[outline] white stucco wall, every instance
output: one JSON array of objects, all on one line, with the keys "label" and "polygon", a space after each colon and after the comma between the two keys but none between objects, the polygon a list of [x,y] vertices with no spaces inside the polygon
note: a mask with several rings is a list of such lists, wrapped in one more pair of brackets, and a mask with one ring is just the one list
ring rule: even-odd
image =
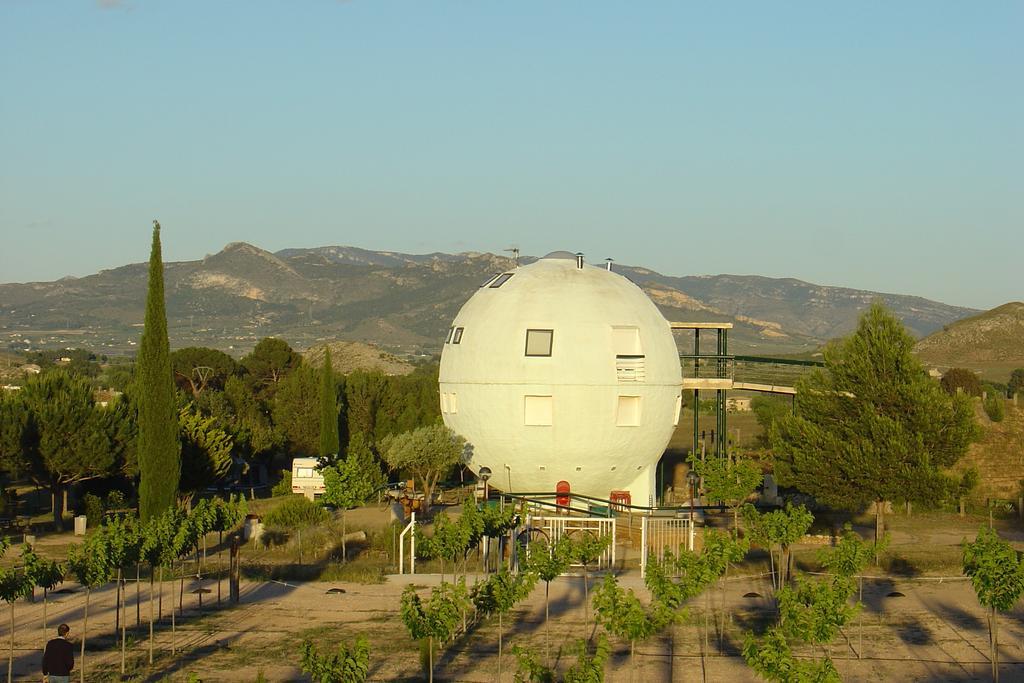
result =
[{"label": "white stucco wall", "polygon": [[[472,469],[487,465],[492,471],[492,485],[516,491],[554,491],[558,480],[569,481],[572,491],[605,498],[615,489],[629,490],[635,504],[646,505],[654,489],[654,469],[673,432],[680,391],[679,355],[668,323],[641,289],[619,274],[588,265],[580,269],[573,258],[550,257],[508,272],[515,274],[499,288],[483,287],[468,300],[451,325],[463,328],[460,344],[445,343],[440,368],[441,405],[445,423],[473,444]],[[643,381],[620,381],[614,340],[616,327],[638,329],[643,359],[623,359],[623,364],[643,364]],[[551,425],[524,424],[525,396],[551,396]],[[525,356],[527,329],[553,329],[552,356],[548,357]],[[640,418],[638,426],[617,426],[619,396],[640,396]]]}]

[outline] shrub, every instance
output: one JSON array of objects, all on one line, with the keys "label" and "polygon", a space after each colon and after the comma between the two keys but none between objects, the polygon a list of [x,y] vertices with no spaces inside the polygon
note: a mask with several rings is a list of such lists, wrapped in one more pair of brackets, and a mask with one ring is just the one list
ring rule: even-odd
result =
[{"label": "shrub", "polygon": [[991,421],[995,422],[999,422],[1003,421],[1005,414],[1004,402],[1000,393],[989,386],[989,391],[984,402],[984,409]]},{"label": "shrub", "polygon": [[964,393],[971,396],[980,396],[982,392],[982,388],[981,383],[977,375],[971,370],[964,368],[951,368],[941,378],[940,383],[943,389],[951,395],[956,394],[958,389]]},{"label": "shrub", "polygon": [[292,474],[290,470],[281,470],[282,479],[272,487],[271,494],[275,497],[288,495],[292,494]]},{"label": "shrub", "polygon": [[309,674],[314,681],[321,683],[361,683],[366,680],[369,674],[370,649],[369,640],[361,634],[352,646],[343,643],[339,644],[335,653],[320,653],[310,640],[305,640],[302,645],[301,656],[301,668],[303,672]]},{"label": "shrub", "polygon": [[91,529],[99,527],[103,520],[105,510],[103,502],[99,496],[90,493],[85,495],[83,499],[84,511],[87,521],[87,526]]},{"label": "shrub", "polygon": [[330,519],[330,515],[322,506],[303,497],[295,496],[285,500],[282,504],[264,515],[263,521],[266,526],[276,526],[288,528],[298,528],[321,524]]}]

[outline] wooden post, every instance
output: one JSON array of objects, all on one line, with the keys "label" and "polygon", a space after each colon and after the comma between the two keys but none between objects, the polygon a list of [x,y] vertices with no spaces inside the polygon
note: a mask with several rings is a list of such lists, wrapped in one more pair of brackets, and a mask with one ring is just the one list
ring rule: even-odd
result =
[{"label": "wooden post", "polygon": [[238,539],[232,536],[229,557],[229,588],[230,602],[233,604],[238,604],[240,600],[240,592],[239,588],[240,582],[240,557]]}]

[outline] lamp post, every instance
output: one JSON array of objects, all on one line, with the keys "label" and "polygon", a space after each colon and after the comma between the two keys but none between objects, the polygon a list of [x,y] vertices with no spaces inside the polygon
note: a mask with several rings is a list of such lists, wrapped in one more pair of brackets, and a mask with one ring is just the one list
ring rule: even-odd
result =
[{"label": "lamp post", "polygon": [[478,473],[478,477],[484,482],[484,498],[485,504],[489,497],[488,481],[492,473],[489,467],[484,466],[479,469]]},{"label": "lamp post", "polygon": [[691,468],[686,476],[689,492],[689,527],[688,540],[689,550],[693,551],[694,527],[694,496],[696,488],[700,478],[698,474]]}]

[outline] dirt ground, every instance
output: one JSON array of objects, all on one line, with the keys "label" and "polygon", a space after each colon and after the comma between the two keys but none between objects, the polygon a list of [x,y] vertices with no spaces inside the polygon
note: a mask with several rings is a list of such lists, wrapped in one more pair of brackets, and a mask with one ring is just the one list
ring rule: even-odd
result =
[{"label": "dirt ground", "polygon": [[[184,586],[184,614],[179,614],[173,638],[168,609],[180,586],[165,584],[163,619],[157,626],[154,667],[147,666],[148,582],[141,585],[139,611],[133,577],[127,584],[128,681],[187,681],[192,674],[202,681],[300,681],[299,656],[301,642],[308,637],[325,652],[364,633],[371,642],[371,679],[377,681],[422,681],[419,645],[409,639],[398,613],[401,592],[410,581],[426,593],[441,577],[421,575],[391,576],[383,584],[243,580],[239,606],[217,605],[215,580],[187,580]],[[962,538],[973,536],[982,520],[945,515],[890,516],[893,552],[904,558],[898,572],[864,579],[862,612],[829,649],[846,681],[989,681],[987,622],[970,586],[955,568]],[[771,588],[756,560],[734,570],[735,575],[690,605],[687,620],[637,648],[635,672],[630,665],[628,643],[613,641],[616,655],[608,667],[608,681],[756,681],[740,655],[745,632],[762,627],[772,619]],[[516,662],[510,651],[515,644],[545,655],[544,592],[542,583],[506,622],[502,675],[498,678],[498,621],[484,621],[441,651],[434,675],[437,681],[511,681]],[[585,618],[582,576],[565,576],[551,583],[551,652],[563,668],[574,659],[570,646],[579,638],[599,632]],[[88,623],[88,681],[120,680],[120,658],[114,635],[114,586],[92,592]],[[38,681],[42,644],[52,634],[41,631],[43,605],[39,595],[35,603],[18,602],[15,607],[14,679]],[[1000,617],[1000,655],[1003,680],[1024,680],[1024,607]],[[68,582],[47,603],[49,631],[63,620],[70,624],[76,647],[82,637],[85,590]],[[368,508],[350,512],[350,528],[368,527],[387,521],[384,510]],[[629,567],[620,574],[623,584],[647,596],[637,569]],[[1024,536],[1015,520],[1001,523],[1001,534],[1020,545]],[[9,613],[0,616],[0,648],[9,644]],[[262,561],[262,553],[245,547],[242,561]],[[207,588],[200,611],[195,588]],[[807,545],[796,556],[813,557],[814,548]],[[57,547],[62,541],[53,536],[40,545]],[[820,658],[823,649],[798,653]]]},{"label": "dirt ground", "polygon": [[[172,637],[168,618],[157,630],[157,663],[151,671],[145,666],[147,605],[143,591],[142,626],[136,629],[133,587],[128,589],[129,663],[130,680],[186,680],[190,673],[208,681],[282,681],[305,680],[298,670],[299,644],[307,636],[325,649],[363,633],[371,639],[373,681],[420,680],[417,645],[408,639],[398,615],[399,595],[407,582],[426,587],[439,581],[435,574],[412,577],[392,577],[383,585],[312,583],[287,585],[273,582],[244,583],[239,607],[209,607],[217,592],[207,595],[203,613],[191,591],[198,583],[186,582],[185,612],[173,637],[178,656],[171,656]],[[862,613],[830,650],[845,681],[988,681],[986,619],[966,581],[914,579],[866,580]],[[739,655],[744,632],[767,619],[771,608],[765,597],[743,597],[751,592],[766,597],[770,588],[764,579],[741,578],[729,581],[692,606],[687,622],[637,648],[636,681],[756,681]],[[436,670],[436,681],[498,681],[497,621],[483,623],[468,636],[444,649]],[[114,644],[114,588],[94,592],[90,600],[87,680],[116,680],[120,659]],[[551,584],[551,640],[553,652],[585,633],[581,577],[562,577]],[[510,645],[529,645],[543,655],[545,644],[543,585],[515,611],[515,627],[506,631],[502,680],[511,681],[515,663],[509,652]],[[18,603],[16,611],[15,680],[39,680],[42,603]],[[1019,609],[1000,618],[1003,680],[1024,680],[1024,610]],[[82,635],[83,590],[70,584],[71,592],[54,595],[48,606],[49,623],[69,622],[76,644]],[[627,643],[615,643],[616,655],[608,670],[610,681],[631,681]],[[645,594],[637,572],[624,574],[623,583]],[[707,649],[704,645],[705,614],[708,618]],[[170,598],[169,586],[164,605],[166,612]],[[326,592],[340,587],[345,593]]]}]

